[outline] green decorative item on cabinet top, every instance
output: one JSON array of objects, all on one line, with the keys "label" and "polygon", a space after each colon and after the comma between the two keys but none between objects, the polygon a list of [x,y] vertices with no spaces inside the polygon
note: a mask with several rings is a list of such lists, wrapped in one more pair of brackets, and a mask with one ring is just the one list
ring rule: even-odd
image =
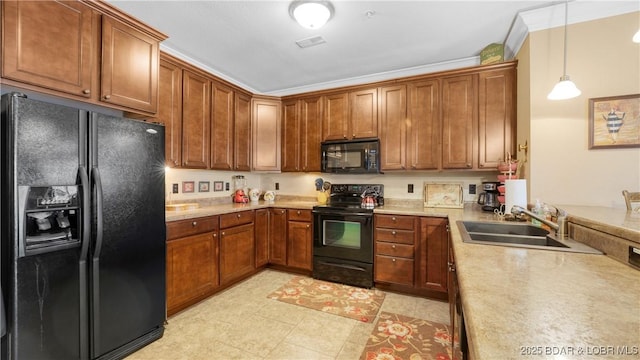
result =
[{"label": "green decorative item on cabinet top", "polygon": [[492,43],[484,48],[480,53],[480,64],[483,65],[498,63],[504,61],[504,44]]}]

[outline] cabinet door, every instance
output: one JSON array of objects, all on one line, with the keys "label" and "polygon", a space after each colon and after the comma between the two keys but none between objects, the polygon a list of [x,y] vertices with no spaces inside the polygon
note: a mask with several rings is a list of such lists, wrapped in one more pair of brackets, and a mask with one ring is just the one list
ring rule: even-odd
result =
[{"label": "cabinet door", "polygon": [[182,162],[181,158],[182,150],[182,71],[181,67],[169,61],[161,59],[160,63],[159,82],[159,102],[157,115],[154,120],[165,126],[165,165],[171,167],[180,167]]},{"label": "cabinet door", "polygon": [[[153,113],[157,112],[158,86],[159,42],[150,36],[114,19],[102,15],[102,42],[101,101]],[[135,59],[135,66],[132,66],[132,59]]]},{"label": "cabinet door", "polygon": [[92,61],[94,33],[92,20],[93,16],[91,9],[79,2],[59,1],[2,1],[3,25],[2,77],[67,93],[89,98],[92,90],[92,74],[95,66]]},{"label": "cabinet door", "polygon": [[323,127],[322,132],[323,140],[334,140],[347,139],[349,115],[349,95],[347,92],[324,96]]},{"label": "cabinet door", "polygon": [[259,209],[255,211],[255,248],[256,246],[255,256],[256,268],[266,265],[269,261],[269,209]]},{"label": "cabinet door", "polygon": [[251,167],[251,115],[251,97],[248,95],[236,92],[235,99],[234,144],[234,162],[235,170],[240,171],[250,171]]},{"label": "cabinet door", "polygon": [[311,223],[305,222],[289,221],[288,226],[287,235],[288,239],[287,244],[287,265],[291,267],[302,269],[311,270],[313,261],[312,256],[312,234]]},{"label": "cabinet door", "polygon": [[178,239],[167,242],[167,312],[172,314],[186,304],[207,296],[218,286],[218,259],[217,234],[210,232]]},{"label": "cabinet door", "polygon": [[183,74],[183,113],[182,166],[190,168],[201,168],[206,169],[209,164],[210,130],[210,84],[208,78],[184,69]]},{"label": "cabinet door", "polygon": [[298,100],[290,100],[282,103],[282,157],[281,170],[284,172],[294,172],[299,170],[300,140],[300,118],[298,110]]},{"label": "cabinet door", "polygon": [[272,208],[274,209],[270,209],[269,230],[269,262],[272,264],[283,265],[287,265],[287,238],[286,234],[287,226],[287,215],[285,209]]},{"label": "cabinet door", "polygon": [[419,274],[418,279],[419,283],[418,286],[423,288],[447,293],[448,267],[448,242],[447,219],[443,218],[434,218],[424,217],[420,219],[420,227],[418,257]]},{"label": "cabinet door", "polygon": [[409,98],[408,111],[410,126],[408,133],[407,165],[412,169],[417,170],[439,169],[442,150],[442,139],[440,128],[439,84],[438,80],[427,80],[425,81],[415,82],[408,85]]},{"label": "cabinet door", "polygon": [[220,230],[220,282],[223,286],[252,272],[255,268],[255,256],[254,225],[250,224]]},{"label": "cabinet door", "polygon": [[234,92],[231,88],[212,81],[211,92],[212,99],[211,136],[211,145],[210,168],[220,170],[233,170],[233,164],[234,126]]},{"label": "cabinet door", "polygon": [[349,120],[350,131],[346,134],[353,139],[358,138],[369,138],[378,136],[378,99],[377,88],[373,89],[370,89],[352,92],[350,94],[349,104],[350,108],[350,122]]},{"label": "cabinet door", "polygon": [[443,169],[470,169],[474,167],[474,141],[476,129],[476,108],[477,102],[475,80],[475,75],[466,75],[442,79],[442,119],[443,129],[442,133],[443,143],[443,148],[442,165]]},{"label": "cabinet door", "polygon": [[305,172],[319,172],[321,169],[320,163],[321,159],[320,150],[320,145],[322,137],[322,97],[315,97],[300,100],[300,128],[299,165],[301,170]]},{"label": "cabinet door", "polygon": [[261,99],[253,99],[252,124],[252,137],[253,145],[252,170],[259,171],[280,171],[281,133],[281,105],[279,100]]},{"label": "cabinet door", "polygon": [[380,140],[381,152],[380,154],[382,170],[406,170],[407,130],[406,103],[406,85],[396,86],[384,87],[380,89]]},{"label": "cabinet door", "polygon": [[478,141],[479,149],[478,168],[496,168],[500,162],[505,160],[508,152],[514,155],[515,113],[515,107],[514,86],[516,74],[515,68],[481,72],[478,78],[478,89],[479,109],[478,120],[479,124],[478,133]]}]

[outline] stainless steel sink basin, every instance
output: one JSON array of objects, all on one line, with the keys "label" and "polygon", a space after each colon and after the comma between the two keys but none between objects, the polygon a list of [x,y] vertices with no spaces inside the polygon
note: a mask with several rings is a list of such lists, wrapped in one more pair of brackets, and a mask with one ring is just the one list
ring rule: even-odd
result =
[{"label": "stainless steel sink basin", "polygon": [[601,254],[603,253],[586,245],[569,238],[558,238],[544,229],[534,226],[529,223],[512,223],[481,221],[456,221],[462,236],[463,242],[479,244],[517,247],[570,252]]}]

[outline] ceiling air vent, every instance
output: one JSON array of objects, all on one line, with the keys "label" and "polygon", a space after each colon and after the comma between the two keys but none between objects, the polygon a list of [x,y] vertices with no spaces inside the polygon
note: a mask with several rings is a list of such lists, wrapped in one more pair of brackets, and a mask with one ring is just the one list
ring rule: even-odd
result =
[{"label": "ceiling air vent", "polygon": [[323,36],[315,36],[307,38],[296,41],[296,44],[301,48],[305,48],[326,43],[326,41],[321,37]]}]

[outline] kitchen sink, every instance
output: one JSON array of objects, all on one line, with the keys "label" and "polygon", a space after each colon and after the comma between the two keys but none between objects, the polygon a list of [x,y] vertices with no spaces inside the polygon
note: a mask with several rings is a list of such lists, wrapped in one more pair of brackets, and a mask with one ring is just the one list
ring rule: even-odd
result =
[{"label": "kitchen sink", "polygon": [[470,243],[491,245],[516,247],[571,252],[598,254],[603,253],[586,245],[569,238],[564,238],[560,239],[546,230],[528,223],[512,223],[481,221],[457,221],[458,226],[462,236],[463,242]]}]

